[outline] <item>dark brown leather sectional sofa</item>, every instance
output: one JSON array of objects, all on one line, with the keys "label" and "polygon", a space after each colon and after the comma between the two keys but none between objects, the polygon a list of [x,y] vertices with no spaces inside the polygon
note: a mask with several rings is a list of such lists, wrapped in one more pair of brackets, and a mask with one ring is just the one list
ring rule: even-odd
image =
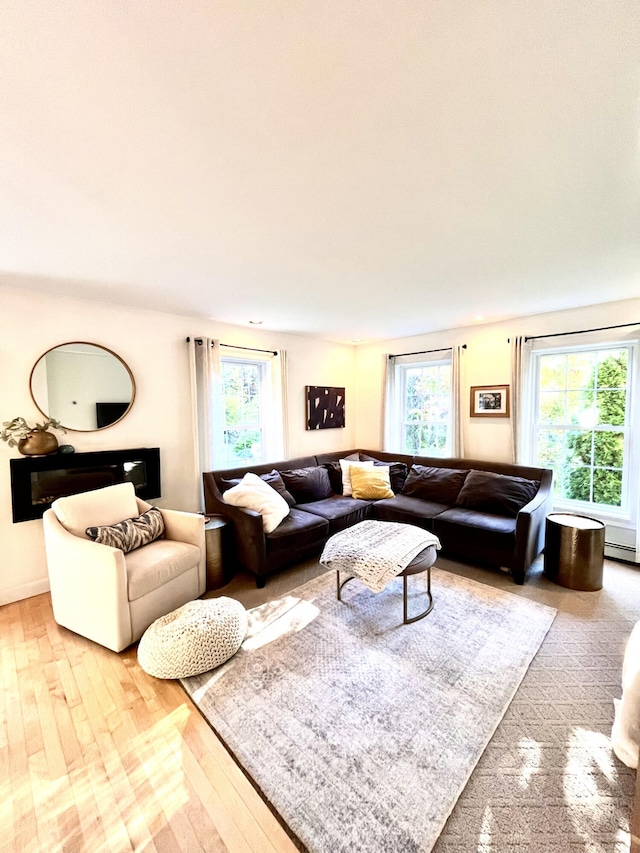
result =
[{"label": "dark brown leather sectional sofa", "polygon": [[[255,574],[258,588],[264,586],[267,575],[283,567],[320,552],[328,537],[338,531],[368,518],[409,523],[431,530],[439,537],[444,553],[508,568],[516,583],[523,584],[528,567],[543,549],[546,514],[551,510],[553,472],[548,469],[460,458],[445,459],[394,454],[381,451],[352,450],[290,459],[273,463],[203,473],[206,513],[226,516],[233,523],[234,557],[238,565]],[[225,504],[223,492],[239,481],[249,471],[256,473],[280,489],[291,508],[287,517],[269,534],[264,533],[261,516],[255,512]],[[364,500],[342,495],[339,459],[373,459],[377,465],[389,465],[394,497],[377,500]]]}]

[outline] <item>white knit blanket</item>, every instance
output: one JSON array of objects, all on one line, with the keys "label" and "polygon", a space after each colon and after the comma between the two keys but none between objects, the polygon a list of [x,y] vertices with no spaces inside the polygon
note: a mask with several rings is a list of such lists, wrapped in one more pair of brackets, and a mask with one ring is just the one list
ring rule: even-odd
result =
[{"label": "white knit blanket", "polygon": [[441,546],[438,538],[430,532],[409,524],[371,520],[366,520],[335,534],[326,543],[319,562],[329,568],[346,572],[358,578],[373,592],[381,592],[388,582],[402,572],[419,553],[430,545],[434,545],[439,550]]}]

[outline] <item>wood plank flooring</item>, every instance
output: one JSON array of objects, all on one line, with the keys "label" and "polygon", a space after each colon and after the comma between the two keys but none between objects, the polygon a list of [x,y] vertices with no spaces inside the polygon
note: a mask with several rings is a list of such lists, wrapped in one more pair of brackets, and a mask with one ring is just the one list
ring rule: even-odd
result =
[{"label": "wood plank flooring", "polygon": [[48,593],[0,608],[0,673],[0,851],[19,851],[228,851],[232,853],[289,853],[297,848],[177,683],[151,678],[138,665],[135,647],[117,655],[55,624]]},{"label": "wood plank flooring", "polygon": [[[135,647],[117,655],[55,624],[48,593],[0,608],[0,853],[67,851],[216,851],[238,853],[294,853],[296,847],[176,681],[154,680],[139,667]],[[324,571],[314,560],[274,576],[267,590],[257,590],[251,578],[237,577],[225,588],[208,594],[237,596],[248,608],[264,602],[266,596],[280,596]],[[631,853],[640,853],[640,778],[639,774],[631,830]]]}]

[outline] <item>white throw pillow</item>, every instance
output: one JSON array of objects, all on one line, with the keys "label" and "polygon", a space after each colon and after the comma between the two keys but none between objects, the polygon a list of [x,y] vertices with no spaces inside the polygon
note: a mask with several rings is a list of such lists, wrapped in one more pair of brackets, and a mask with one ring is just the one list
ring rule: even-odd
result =
[{"label": "white throw pillow", "polygon": [[366,468],[373,467],[373,461],[355,462],[345,459],[340,459],[339,463],[341,467],[343,487],[343,495],[353,495],[350,473],[351,466],[362,468]]},{"label": "white throw pillow", "polygon": [[239,507],[253,510],[261,514],[262,518],[264,531],[269,534],[276,528],[289,513],[290,508],[285,499],[274,489],[257,475],[249,471],[244,476],[239,484],[223,492],[223,500],[228,504]]}]

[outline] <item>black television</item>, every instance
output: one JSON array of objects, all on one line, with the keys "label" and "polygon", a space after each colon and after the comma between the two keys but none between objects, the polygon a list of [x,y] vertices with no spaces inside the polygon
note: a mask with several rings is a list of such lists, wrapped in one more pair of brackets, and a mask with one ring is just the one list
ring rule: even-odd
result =
[{"label": "black television", "polygon": [[129,407],[130,403],[126,402],[96,402],[96,417],[98,429],[106,427],[118,421],[125,413]]}]

